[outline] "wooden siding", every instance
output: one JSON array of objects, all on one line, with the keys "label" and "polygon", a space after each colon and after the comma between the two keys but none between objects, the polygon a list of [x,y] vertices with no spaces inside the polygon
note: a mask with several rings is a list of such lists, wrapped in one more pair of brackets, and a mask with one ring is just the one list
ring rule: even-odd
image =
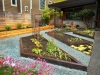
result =
[{"label": "wooden siding", "polygon": [[[22,12],[31,13],[30,12],[30,0],[22,0]],[[25,6],[28,6],[28,11],[26,12],[25,10]]]},{"label": "wooden siding", "polygon": [[17,0],[17,4],[18,12],[21,12],[20,9],[21,11],[20,6],[20,0]]},{"label": "wooden siding", "polygon": [[17,7],[11,6],[11,0],[4,0],[5,6],[5,11],[10,12],[18,12],[18,4]]},{"label": "wooden siding", "polygon": [[0,11],[3,11],[2,0],[0,0]]},{"label": "wooden siding", "polygon": [[[36,0],[32,1],[32,10],[31,12],[33,15],[38,14],[42,14],[42,10],[39,10],[39,0]],[[48,6],[48,4],[49,0],[46,0],[46,6]],[[50,1],[55,2],[57,0],[52,0]]]},{"label": "wooden siding", "polygon": [[10,26],[14,29],[15,29],[18,23],[22,23],[20,24],[25,25],[31,26],[31,15],[26,13],[20,14],[22,13],[9,12],[0,12],[0,30],[4,30],[4,27],[7,26],[5,25]]}]

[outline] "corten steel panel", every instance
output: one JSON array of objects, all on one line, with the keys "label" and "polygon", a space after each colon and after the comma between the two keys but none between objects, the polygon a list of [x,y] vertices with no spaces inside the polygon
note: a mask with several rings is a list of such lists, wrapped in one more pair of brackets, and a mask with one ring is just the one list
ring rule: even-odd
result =
[{"label": "corten steel panel", "polygon": [[[11,6],[11,0],[4,0],[4,3],[5,3],[5,11],[7,11],[7,12],[20,12],[18,11],[18,5],[17,5],[17,7],[14,6]],[[17,3],[18,4],[18,3]]]},{"label": "corten steel panel", "polygon": [[[22,0],[22,12],[23,12],[30,13],[30,0]],[[25,10],[25,6],[28,6],[28,11],[26,12]],[[35,1],[36,0],[34,0],[34,1]]]},{"label": "corten steel panel", "polygon": [[2,0],[0,0],[0,11],[4,11],[3,10]]}]

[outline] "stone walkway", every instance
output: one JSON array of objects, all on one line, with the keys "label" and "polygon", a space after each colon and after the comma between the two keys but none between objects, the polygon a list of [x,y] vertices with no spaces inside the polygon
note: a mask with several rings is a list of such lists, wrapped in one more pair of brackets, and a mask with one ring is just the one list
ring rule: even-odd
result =
[{"label": "stone walkway", "polygon": [[[20,59],[24,61],[28,60],[32,60],[31,59],[23,57],[20,56],[20,49],[19,45],[20,47],[19,39],[22,37],[32,35],[32,33],[30,34],[26,34],[10,38],[5,38],[7,39],[0,40],[0,54],[6,56],[11,56],[16,59]],[[55,39],[54,38],[54,43],[62,49],[64,50],[71,55],[81,62],[85,65],[88,66],[90,58],[90,56],[84,54],[76,50],[75,50],[67,45],[66,45],[63,43]],[[73,69],[67,68],[61,66],[50,64],[52,65],[57,69],[51,73],[54,75],[87,75],[87,72],[82,71]],[[52,38],[50,37],[46,34],[45,35],[45,31],[41,31],[41,34],[43,34],[43,36],[47,38],[49,40]]]}]

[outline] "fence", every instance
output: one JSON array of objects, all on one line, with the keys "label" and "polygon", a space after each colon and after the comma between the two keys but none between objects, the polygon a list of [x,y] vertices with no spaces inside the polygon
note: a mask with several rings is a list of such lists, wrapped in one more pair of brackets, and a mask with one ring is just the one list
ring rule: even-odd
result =
[{"label": "fence", "polygon": [[12,27],[12,29],[16,29],[18,23],[21,23],[23,25],[27,25],[31,26],[31,14],[26,13],[22,13],[8,12],[0,12],[0,30],[4,30],[5,29],[5,25],[6,27],[7,25]]}]

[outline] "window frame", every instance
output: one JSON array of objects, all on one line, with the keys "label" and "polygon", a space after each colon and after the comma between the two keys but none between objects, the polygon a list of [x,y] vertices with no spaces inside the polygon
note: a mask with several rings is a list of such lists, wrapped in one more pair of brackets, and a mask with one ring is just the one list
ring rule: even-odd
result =
[{"label": "window frame", "polygon": [[15,0],[15,4],[12,3],[12,0],[11,1],[11,6],[13,6],[17,7],[17,0]]},{"label": "window frame", "polygon": [[[28,12],[28,6],[25,6],[25,11]],[[26,9],[27,7],[27,11]]]},{"label": "window frame", "polygon": [[[39,0],[39,10],[44,10],[42,9],[41,8],[41,4],[40,6],[41,0]],[[45,1],[45,7],[46,5],[46,0]]]}]

